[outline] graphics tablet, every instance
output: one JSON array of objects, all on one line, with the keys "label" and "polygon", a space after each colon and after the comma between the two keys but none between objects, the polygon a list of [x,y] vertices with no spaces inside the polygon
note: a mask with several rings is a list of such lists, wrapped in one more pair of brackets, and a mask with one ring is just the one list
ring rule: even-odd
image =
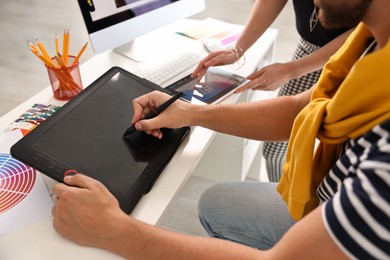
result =
[{"label": "graphics tablet", "polygon": [[246,78],[243,77],[219,68],[210,67],[207,71],[204,77],[203,77],[198,84],[196,78],[191,78],[191,75],[189,75],[167,87],[168,89],[180,92],[184,94],[183,98],[193,103],[198,103],[213,104],[218,103],[229,96],[234,90],[245,82]]},{"label": "graphics tablet", "polygon": [[172,94],[170,90],[163,89],[120,68],[114,67],[108,71],[44,122],[14,145],[11,149],[12,156],[36,169],[59,182],[63,181],[64,174],[67,170],[72,169],[89,176],[102,182],[118,200],[123,211],[130,213],[139,200],[151,187],[156,179],[174,154],[189,130],[188,126],[178,129],[162,129],[164,137],[160,140],[137,130],[130,139],[126,140],[122,137],[125,130],[129,127],[133,112],[131,101],[135,98],[154,90],[159,90]]}]

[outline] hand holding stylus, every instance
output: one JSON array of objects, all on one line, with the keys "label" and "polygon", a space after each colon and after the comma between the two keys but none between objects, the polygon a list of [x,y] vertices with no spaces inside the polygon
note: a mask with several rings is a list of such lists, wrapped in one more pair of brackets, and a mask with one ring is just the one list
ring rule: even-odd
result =
[{"label": "hand holding stylus", "polygon": [[[127,129],[124,136],[128,135],[132,133],[137,129],[141,130],[158,138],[162,138],[162,134],[159,129],[164,127],[173,128],[177,128],[185,125],[178,125],[176,124],[170,125],[167,120],[165,122],[161,122],[161,120],[153,120],[143,121],[149,119],[153,119],[169,107],[178,99],[184,94],[179,92],[175,95],[169,99],[166,99],[168,95],[162,92],[156,91],[152,92],[137,98],[133,100],[134,115],[131,121],[132,126]],[[159,106],[155,105],[160,103],[163,104]]]}]

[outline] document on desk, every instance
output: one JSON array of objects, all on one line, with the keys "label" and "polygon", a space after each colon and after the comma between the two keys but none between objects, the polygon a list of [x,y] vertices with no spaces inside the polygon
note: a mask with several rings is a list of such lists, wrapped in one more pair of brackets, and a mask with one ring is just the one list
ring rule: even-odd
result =
[{"label": "document on desk", "polygon": [[209,39],[215,39],[220,41],[224,47],[228,47],[234,44],[239,37],[242,31],[243,27],[244,26],[240,25],[229,23],[212,18],[207,18],[201,21],[196,24],[191,26],[192,27],[185,28],[177,32],[177,34],[185,36],[196,40],[205,41]]},{"label": "document on desk", "polygon": [[34,169],[13,158],[10,154],[10,147],[23,137],[21,130],[16,130],[0,134],[0,236],[19,228],[26,226],[39,220],[50,216],[53,203],[49,193],[44,183],[40,173]]}]

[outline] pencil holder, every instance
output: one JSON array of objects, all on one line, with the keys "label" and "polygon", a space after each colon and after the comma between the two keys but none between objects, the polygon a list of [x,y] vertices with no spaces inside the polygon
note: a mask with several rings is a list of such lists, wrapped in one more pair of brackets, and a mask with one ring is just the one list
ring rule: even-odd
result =
[{"label": "pencil holder", "polygon": [[48,73],[54,96],[56,99],[65,101],[71,99],[81,92],[83,88],[79,68],[79,64],[78,60],[74,65],[73,62],[76,57],[69,54],[66,66],[63,62],[59,62],[63,64],[59,64],[58,58],[55,57],[51,59],[58,67],[52,67],[46,66]]}]

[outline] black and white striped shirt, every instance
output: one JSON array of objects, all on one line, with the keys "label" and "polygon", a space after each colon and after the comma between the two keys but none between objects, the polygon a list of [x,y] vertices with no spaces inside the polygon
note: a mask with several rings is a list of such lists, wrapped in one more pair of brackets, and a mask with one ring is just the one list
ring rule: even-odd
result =
[{"label": "black and white striped shirt", "polygon": [[374,128],[363,136],[354,140],[349,140],[345,147],[344,152],[317,190],[317,194],[324,205],[322,209],[322,217],[329,234],[339,247],[351,258],[366,259],[390,259],[390,119]]}]

